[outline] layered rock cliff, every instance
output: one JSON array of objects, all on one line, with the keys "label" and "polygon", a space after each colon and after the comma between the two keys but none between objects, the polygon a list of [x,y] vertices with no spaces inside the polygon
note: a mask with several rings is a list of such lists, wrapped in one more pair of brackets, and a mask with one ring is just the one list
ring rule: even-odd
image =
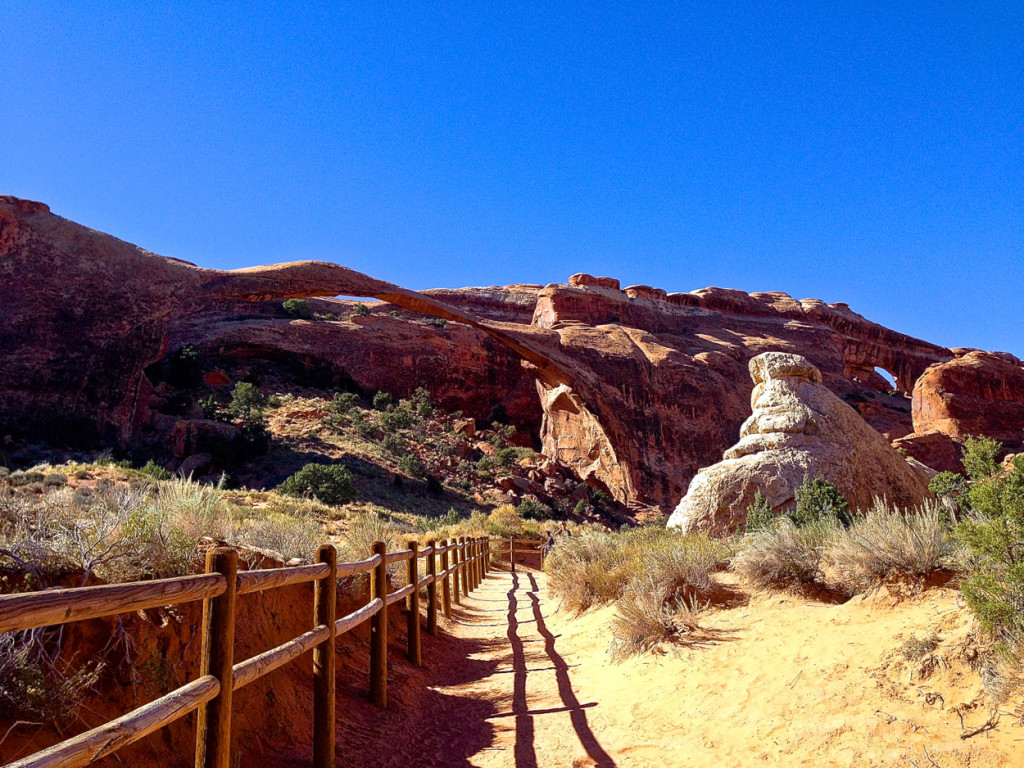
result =
[{"label": "layered rock cliff", "polygon": [[[482,419],[502,418],[536,432],[545,453],[621,501],[673,509],[697,471],[718,461],[750,413],[749,359],[767,350],[802,354],[821,372],[824,384],[890,440],[913,433],[909,394],[928,368],[954,362],[953,351],[900,334],[866,320],[845,305],[794,299],[783,293],[747,293],[715,288],[677,294],[646,286],[620,288],[616,279],[574,275],[567,284],[411,291],[333,264],[302,262],[230,271],[211,270],[160,256],[56,216],[44,205],[4,196],[0,206],[0,430],[66,441],[130,442],[139,440],[160,404],[146,370],[186,344],[195,344],[205,355],[255,357],[327,372],[332,381],[401,395],[425,385],[447,406]],[[311,302],[328,320],[292,320],[280,310],[281,298],[342,296],[374,297],[395,307],[374,307],[369,317],[350,316],[353,305],[334,300]],[[993,406],[971,429],[984,433],[1002,406]],[[1004,402],[995,393],[979,389],[975,396],[986,402]],[[897,392],[875,371],[876,366],[893,374]],[[446,320],[447,324],[423,322],[423,315]]]}]

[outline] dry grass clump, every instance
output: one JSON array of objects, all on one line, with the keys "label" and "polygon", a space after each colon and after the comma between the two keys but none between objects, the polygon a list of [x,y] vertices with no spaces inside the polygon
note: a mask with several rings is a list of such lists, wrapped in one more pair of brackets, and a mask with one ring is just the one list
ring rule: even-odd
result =
[{"label": "dry grass clump", "polygon": [[327,539],[316,519],[308,514],[288,514],[272,509],[251,509],[228,501],[221,488],[178,477],[172,480],[129,483],[99,482],[93,487],[57,487],[42,495],[26,494],[0,486],[0,568],[24,574],[30,587],[41,588],[63,574],[77,574],[84,586],[94,575],[109,583],[186,575],[202,567],[199,546],[205,537],[234,544],[272,550],[287,560],[293,558],[310,559],[317,545]]},{"label": "dry grass clump", "polygon": [[708,605],[707,597],[715,587],[711,574],[729,553],[722,543],[703,536],[677,536],[657,540],[651,549],[637,548],[637,558],[630,563],[636,568],[617,603],[617,610],[612,622],[613,645],[612,650],[613,659],[620,660],[629,656],[650,651],[662,643],[679,641],[683,636],[699,629],[698,616]]},{"label": "dry grass clump", "polygon": [[75,714],[98,680],[102,665],[96,661],[85,664],[73,671],[62,668],[54,652],[48,649],[49,643],[42,642],[43,635],[53,630],[36,629],[29,631],[0,634],[0,711],[8,718],[36,723],[65,720]]},{"label": "dry grass clump", "polygon": [[809,584],[822,580],[823,574],[821,567],[824,551],[838,527],[837,523],[827,518],[797,526],[788,517],[780,517],[774,525],[747,535],[742,549],[734,558],[731,565],[733,570],[756,587],[764,589],[783,588]]},{"label": "dry grass clump", "polygon": [[630,576],[628,565],[629,558],[623,535],[589,531],[577,536],[562,538],[547,557],[544,568],[548,575],[548,585],[552,592],[561,599],[563,606],[575,613],[581,613],[592,607],[613,602],[620,597]]},{"label": "dry grass clump", "polygon": [[891,579],[911,579],[922,581],[947,566],[954,548],[943,525],[940,506],[937,502],[926,503],[917,510],[901,510],[877,499],[867,514],[856,519],[849,528],[835,530],[825,553],[826,562],[831,567],[838,582],[854,591],[869,590]]},{"label": "dry grass clump", "polygon": [[687,535],[656,528],[642,528],[618,534],[591,531],[569,538],[560,539],[545,563],[549,587],[570,611],[580,613],[594,606],[616,603],[617,611],[613,621],[613,657],[619,659],[649,650],[664,642],[671,642],[696,629],[702,603],[714,588],[711,573],[723,563],[730,553],[726,543],[701,535]]}]

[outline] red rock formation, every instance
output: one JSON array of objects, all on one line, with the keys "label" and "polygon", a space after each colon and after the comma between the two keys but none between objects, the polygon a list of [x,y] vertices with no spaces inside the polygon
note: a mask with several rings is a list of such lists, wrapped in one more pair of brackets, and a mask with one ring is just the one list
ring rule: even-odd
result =
[{"label": "red rock formation", "polygon": [[1024,362],[1010,354],[972,350],[954,350],[957,354],[955,359],[932,366],[918,379],[913,391],[913,417],[915,433],[938,432],[958,441],[969,435],[985,435],[1003,443],[1006,448],[1015,451],[1024,450]]},{"label": "red rock formation", "polygon": [[749,358],[769,350],[803,354],[822,372],[826,385],[855,408],[873,426],[892,437],[911,431],[908,398],[877,391],[886,388],[873,379],[875,365],[887,369],[906,389],[929,364],[951,358],[949,350],[898,334],[868,321],[841,305],[828,305],[816,300],[796,301],[782,293],[754,294],[711,288],[684,294],[667,294],[644,286],[618,291],[575,275],[576,286],[552,285],[541,291],[533,323],[557,332],[562,353],[571,360],[572,383],[539,384],[544,412],[543,451],[625,501],[640,501],[668,509],[682,497],[697,469],[717,463],[750,412]]},{"label": "red rock formation", "polygon": [[[0,197],[0,429],[68,436],[86,432],[125,443],[138,437],[154,398],[144,370],[183,343],[196,343],[209,352],[292,357],[306,363],[328,362],[367,389],[386,389],[402,394],[422,384],[441,394],[444,403],[477,416],[500,406],[525,421],[531,411],[530,379],[536,380],[544,415],[541,435],[545,452],[622,501],[648,503],[669,510],[678,502],[696,471],[719,460],[750,412],[747,361],[763,351],[802,353],[822,372],[824,383],[890,439],[912,429],[905,396],[887,394],[873,369],[888,369],[905,395],[929,365],[951,360],[951,351],[890,331],[852,312],[846,305],[794,299],[783,293],[749,293],[715,288],[672,294],[643,285],[619,290],[617,280],[577,274],[565,285],[413,292],[333,264],[302,262],[232,271],[210,270],[159,256],[55,216],[40,204]],[[338,295],[374,297],[400,307],[398,319],[376,309],[370,317],[314,322],[290,321],[265,305],[271,299]],[[418,312],[453,321],[443,328],[409,320]]]}]

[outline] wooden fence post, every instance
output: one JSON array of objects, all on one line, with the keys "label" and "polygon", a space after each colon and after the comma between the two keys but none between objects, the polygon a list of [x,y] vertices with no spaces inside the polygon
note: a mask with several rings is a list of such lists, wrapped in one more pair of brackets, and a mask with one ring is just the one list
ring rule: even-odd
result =
[{"label": "wooden fence post", "polygon": [[445,575],[442,577],[442,607],[444,615],[448,620],[452,617],[451,600],[450,577],[448,571],[450,563],[449,540],[446,539],[440,542],[445,551],[441,554],[441,568]]},{"label": "wooden fence post", "polygon": [[238,557],[235,549],[218,547],[207,552],[206,572],[223,574],[227,589],[219,597],[204,599],[200,676],[212,675],[220,682],[220,690],[216,698],[199,708],[195,763],[197,768],[230,768],[232,691],[233,687],[233,661]]},{"label": "wooden fence post", "polygon": [[515,541],[514,536],[512,536],[509,543],[510,545],[510,569],[513,573],[516,571],[515,556]]},{"label": "wooden fence post", "polygon": [[384,542],[377,541],[372,544],[372,554],[380,556],[380,563],[372,570],[371,591],[371,600],[378,598],[382,600],[383,606],[371,619],[370,660],[370,696],[372,703],[381,708],[387,708],[387,600],[388,594],[387,581],[386,546]]},{"label": "wooden fence post", "polygon": [[467,593],[468,594],[475,590],[475,564],[474,539],[468,536],[466,541],[467,553],[467,578],[468,582]]},{"label": "wooden fence post", "polygon": [[461,552],[458,538],[451,539],[452,553],[452,569],[453,567],[452,590],[453,602],[457,605],[461,604],[460,593],[461,589],[460,584],[460,574]]},{"label": "wooden fence post", "polygon": [[468,597],[469,591],[469,579],[467,555],[468,553],[466,541],[466,537],[459,537],[461,552],[460,566],[461,574],[463,595]]},{"label": "wooden fence post", "polygon": [[413,585],[413,589],[407,600],[407,631],[408,653],[411,663],[417,666],[422,666],[422,661],[420,637],[420,600],[418,583],[419,579],[418,559],[419,555],[419,546],[417,541],[411,539],[408,543],[408,547],[412,552],[412,556],[409,560],[407,572],[409,583]]},{"label": "wooden fence post", "polygon": [[474,550],[475,558],[474,567],[476,586],[478,588],[483,580],[482,565],[482,543],[479,537],[475,539]]},{"label": "wooden fence post", "polygon": [[432,552],[427,560],[427,574],[430,578],[430,582],[427,588],[428,603],[427,610],[427,630],[430,635],[436,637],[438,632],[437,627],[437,586],[436,579],[437,569],[436,540],[431,540],[426,544]]},{"label": "wooden fence post", "polygon": [[484,557],[483,558],[483,570],[485,579],[491,568],[490,555],[490,537],[488,536],[484,537],[483,546]]},{"label": "wooden fence post", "polygon": [[332,768],[335,764],[335,717],[336,713],[335,694],[335,663],[337,572],[337,551],[333,545],[321,545],[316,552],[316,562],[328,564],[329,574],[314,583],[314,626],[327,626],[329,632],[328,637],[313,649],[313,764],[314,768]]}]

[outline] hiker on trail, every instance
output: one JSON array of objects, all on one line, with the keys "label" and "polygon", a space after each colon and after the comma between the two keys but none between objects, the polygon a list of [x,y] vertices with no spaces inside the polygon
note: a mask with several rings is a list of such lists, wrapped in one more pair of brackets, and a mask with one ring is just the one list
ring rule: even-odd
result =
[{"label": "hiker on trail", "polygon": [[555,541],[552,530],[547,530],[546,533],[547,538],[543,547],[543,551],[545,556],[550,553],[553,548],[555,544]]},{"label": "hiker on trail", "polygon": [[561,527],[558,532],[558,536],[565,536],[572,537],[572,532],[567,528],[567,523],[563,521],[561,524]]}]

